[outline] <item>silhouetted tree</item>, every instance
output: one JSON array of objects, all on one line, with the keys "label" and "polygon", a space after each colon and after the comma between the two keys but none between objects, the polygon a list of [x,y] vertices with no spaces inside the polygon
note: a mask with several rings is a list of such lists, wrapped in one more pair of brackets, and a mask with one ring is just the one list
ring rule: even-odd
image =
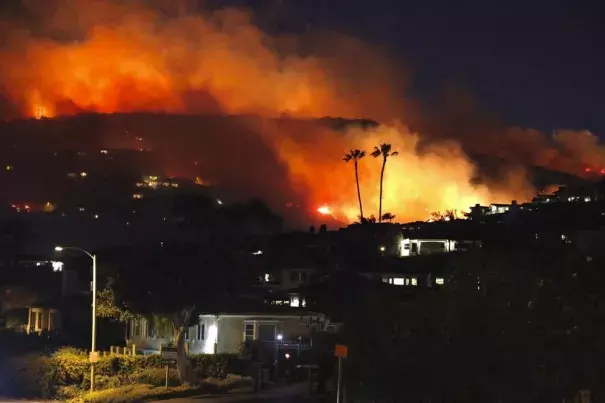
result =
[{"label": "silhouetted tree", "polygon": [[360,211],[360,215],[363,221],[363,213],[362,202],[359,181],[358,168],[358,164],[359,160],[365,156],[366,152],[358,149],[350,150],[350,152],[345,154],[343,160],[348,163],[349,161],[353,161],[354,165],[356,184],[358,198]]},{"label": "silhouetted tree", "polygon": [[386,220],[389,221],[390,224],[394,218],[395,219],[396,216],[391,213],[388,212],[382,215],[382,220]]},{"label": "silhouetted tree", "polygon": [[379,209],[379,213],[378,217],[380,222],[382,219],[382,212],[383,190],[383,181],[385,168],[387,160],[389,157],[398,155],[398,151],[392,151],[392,144],[384,143],[378,147],[374,147],[374,150],[371,155],[375,158],[382,157],[383,160],[382,165],[380,179],[380,188]]}]

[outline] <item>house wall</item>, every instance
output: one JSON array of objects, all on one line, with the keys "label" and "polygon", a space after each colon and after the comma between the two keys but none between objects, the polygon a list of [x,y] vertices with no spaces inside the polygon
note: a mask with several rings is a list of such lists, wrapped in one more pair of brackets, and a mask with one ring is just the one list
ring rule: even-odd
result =
[{"label": "house wall", "polygon": [[[203,335],[198,340],[198,330],[196,325],[190,327],[188,341],[190,354],[238,353],[245,338],[245,324],[254,324],[254,340],[258,340],[259,332],[259,326],[264,324],[275,325],[275,335],[282,334],[284,341],[295,341],[300,337],[308,337],[311,333],[311,329],[315,324],[309,325],[309,318],[303,317],[302,323],[300,317],[268,316],[224,315],[220,316],[212,315],[201,315],[199,321],[204,327]],[[143,320],[140,327],[130,326],[130,334],[129,343],[134,343],[137,349],[144,349],[159,351],[161,345],[172,341],[165,338],[154,338],[149,330],[148,321]]]},{"label": "house wall", "polygon": [[28,319],[28,323],[26,328],[27,332],[57,331],[61,329],[61,320],[60,313],[58,310],[50,308],[29,308]]},{"label": "house wall", "polygon": [[244,340],[244,317],[234,317],[222,316],[217,319],[218,325],[218,346],[217,353],[238,353],[240,346]]}]

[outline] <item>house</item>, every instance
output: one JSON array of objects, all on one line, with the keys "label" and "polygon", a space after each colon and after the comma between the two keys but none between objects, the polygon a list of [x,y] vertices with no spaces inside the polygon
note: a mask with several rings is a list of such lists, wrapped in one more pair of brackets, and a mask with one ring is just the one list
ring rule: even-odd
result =
[{"label": "house", "polygon": [[427,254],[449,252],[457,251],[458,243],[460,242],[449,239],[416,239],[402,238],[400,245],[400,257],[406,257]]},{"label": "house", "polygon": [[[321,314],[314,313],[303,310],[293,309],[288,306],[274,306],[265,304],[264,307],[251,310],[227,310],[217,313],[203,313],[198,316],[196,323],[188,328],[185,338],[188,350],[192,354],[237,353],[241,351],[246,342],[259,342],[264,344],[285,343],[301,343],[311,337],[314,332],[324,330],[325,320]],[[161,345],[172,342],[171,328],[164,331],[153,326],[150,320],[146,319],[132,320],[129,327],[129,335],[128,344],[134,344],[136,348],[148,353],[158,353]]]},{"label": "house", "polygon": [[361,276],[392,285],[410,287],[437,287],[445,285],[447,277],[451,273],[453,265],[453,255],[437,254],[427,255],[411,257],[408,259],[401,259],[393,258],[380,260],[369,269],[361,270],[359,272]]}]

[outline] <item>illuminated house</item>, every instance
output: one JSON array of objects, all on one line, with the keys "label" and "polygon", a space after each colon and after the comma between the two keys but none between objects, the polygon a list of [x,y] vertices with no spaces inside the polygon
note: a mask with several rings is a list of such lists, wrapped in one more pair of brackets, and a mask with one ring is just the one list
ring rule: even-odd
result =
[{"label": "illuminated house", "polygon": [[413,288],[428,288],[443,286],[452,272],[454,265],[453,260],[451,255],[443,254],[426,254],[426,255],[410,257],[406,259],[390,258],[385,258],[371,265],[367,269],[359,271],[361,276],[379,282],[392,285]]},{"label": "illuminated house", "polygon": [[447,239],[413,239],[405,238],[400,241],[400,257],[406,257],[426,254],[450,252],[456,251],[458,246],[458,241]]},{"label": "illuminated house", "polygon": [[[190,354],[238,353],[245,342],[256,342],[273,344],[279,341],[283,343],[307,338],[315,331],[319,330],[319,315],[283,307],[270,307],[264,307],[261,312],[239,313],[200,314],[198,319],[198,323],[190,327],[185,336]],[[130,322],[128,343],[133,344],[140,350],[153,353],[158,352],[161,345],[172,341],[171,328],[164,332],[154,329],[146,319]]]}]

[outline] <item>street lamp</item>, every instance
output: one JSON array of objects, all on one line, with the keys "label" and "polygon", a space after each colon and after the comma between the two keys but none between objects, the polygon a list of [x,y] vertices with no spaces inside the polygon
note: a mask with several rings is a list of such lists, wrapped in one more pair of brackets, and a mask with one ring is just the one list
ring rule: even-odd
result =
[{"label": "street lamp", "polygon": [[91,392],[94,391],[95,373],[96,351],[96,298],[97,280],[96,257],[97,256],[83,249],[75,247],[65,246],[55,246],[54,250],[57,252],[61,252],[67,250],[75,250],[85,254],[91,258],[92,262],[92,268],[93,272],[92,279],[92,329],[91,352],[90,356],[91,370]]}]

